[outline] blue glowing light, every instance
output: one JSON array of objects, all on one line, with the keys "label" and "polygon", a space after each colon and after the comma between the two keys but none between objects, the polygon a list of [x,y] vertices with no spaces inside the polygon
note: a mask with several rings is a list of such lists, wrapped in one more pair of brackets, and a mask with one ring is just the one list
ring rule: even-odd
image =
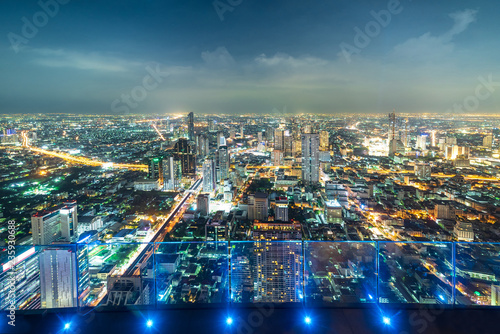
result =
[{"label": "blue glowing light", "polygon": [[70,329],[71,325],[71,323],[65,323],[64,328],[64,330],[66,330]]},{"label": "blue glowing light", "polygon": [[153,321],[152,320],[148,320],[146,324],[147,327],[149,328],[153,326]]},{"label": "blue glowing light", "polygon": [[230,317],[229,316],[226,320],[226,324],[229,325],[231,325],[233,323],[233,319]]},{"label": "blue glowing light", "polygon": [[306,324],[309,324],[307,325],[311,324],[311,320],[312,321],[310,317],[308,316],[306,316],[304,320]]},{"label": "blue glowing light", "polygon": [[384,316],[383,319],[382,318],[384,324],[386,325],[390,325],[391,323],[391,319],[388,317]]}]

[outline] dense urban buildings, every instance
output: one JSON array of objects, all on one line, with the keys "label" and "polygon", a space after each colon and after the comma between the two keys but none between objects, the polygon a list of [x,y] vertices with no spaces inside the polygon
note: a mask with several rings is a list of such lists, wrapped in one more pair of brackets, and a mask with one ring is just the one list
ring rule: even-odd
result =
[{"label": "dense urban buildings", "polygon": [[4,36],[0,51],[0,289],[0,309],[4,314],[0,332],[47,333],[153,332],[212,333],[378,333],[499,332],[494,320],[500,312],[500,80],[497,72],[500,47],[496,26],[500,3],[492,0],[436,1],[267,1],[131,1],[0,0]]},{"label": "dense urban buildings", "polygon": [[[161,303],[206,302],[231,298],[222,289],[222,281],[192,285],[186,277],[226,277],[228,257],[221,250],[227,242],[247,242],[234,249],[231,273],[233,299],[240,302],[297,302],[304,298],[302,265],[314,270],[304,279],[313,293],[305,298],[367,302],[373,294],[374,270],[369,264],[375,259],[376,243],[381,255],[394,254],[380,269],[380,302],[441,302],[451,299],[447,285],[437,284],[441,295],[436,295],[423,284],[414,292],[408,292],[423,276],[391,286],[389,278],[403,275],[397,264],[398,258],[418,256],[435,257],[441,267],[435,269],[445,275],[455,267],[461,291],[459,303],[498,304],[497,283],[498,267],[488,262],[497,246],[467,248],[464,243],[500,241],[498,226],[500,219],[500,180],[497,118],[472,116],[465,120],[430,115],[425,119],[394,113],[387,115],[321,117],[284,116],[278,119],[264,116],[255,117],[207,116],[192,113],[187,117],[156,118],[153,124],[137,115],[133,121],[119,117],[99,117],[97,125],[89,125],[85,116],[60,116],[56,122],[41,116],[22,116],[10,122],[4,136],[18,136],[5,141],[2,147],[2,222],[16,220],[17,245],[25,247],[14,263],[2,262],[7,273],[14,266],[27,272],[19,282],[19,289],[32,289],[16,302],[19,308],[53,308],[74,306],[77,298],[82,305],[124,305],[154,303],[153,283],[161,285]],[[339,282],[315,278],[326,264],[320,261],[307,262],[308,254],[320,254],[338,250],[338,280],[346,280],[347,290],[338,290]],[[175,242],[182,241],[187,246],[163,251],[154,264],[146,242]],[[428,248],[395,247],[386,241],[423,243]],[[333,243],[330,248],[322,244],[308,246],[308,242],[350,241],[349,247]],[[0,293],[6,293],[8,275],[3,275]],[[104,124],[114,137],[100,138]],[[451,262],[451,241],[456,243],[455,264]],[[425,265],[414,263],[411,270],[430,270]],[[70,128],[60,129],[58,123],[67,119]],[[359,282],[365,281],[370,290],[359,290]],[[8,228],[3,227],[3,241],[8,243]],[[34,286],[36,274],[43,278],[39,287]],[[482,287],[480,298],[473,293],[479,283]],[[233,130],[245,127],[244,138]],[[191,135],[197,143],[189,139],[190,123],[195,124]],[[153,265],[162,268],[159,275],[154,273]],[[80,137],[88,138],[88,142],[74,139]],[[482,263],[474,268],[471,261]],[[208,268],[202,263],[210,258]],[[14,166],[11,161],[24,161]]]}]

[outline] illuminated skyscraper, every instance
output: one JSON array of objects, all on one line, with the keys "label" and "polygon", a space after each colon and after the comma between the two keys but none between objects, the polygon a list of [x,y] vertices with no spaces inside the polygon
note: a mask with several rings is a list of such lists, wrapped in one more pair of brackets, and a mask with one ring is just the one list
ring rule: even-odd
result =
[{"label": "illuminated skyscraper", "polygon": [[149,159],[148,168],[148,173],[147,178],[151,180],[155,180],[159,181],[159,184],[162,185],[163,183],[163,176],[161,172],[163,169],[163,165],[162,157],[156,157]]},{"label": "illuminated skyscraper", "polygon": [[397,146],[396,125],[396,115],[394,111],[393,113],[389,114],[389,131],[388,135],[389,151],[389,157],[393,157],[397,151]]},{"label": "illuminated skyscraper", "polygon": [[195,141],[194,130],[194,113],[192,112],[191,111],[188,115],[188,137],[190,141]]},{"label": "illuminated skyscraper", "polygon": [[276,221],[281,221],[288,222],[288,198],[286,197],[280,197],[276,199],[275,218]]},{"label": "illuminated skyscraper", "polygon": [[192,147],[186,138],[181,138],[175,143],[173,153],[174,157],[181,161],[182,171],[183,176],[196,176],[196,155],[193,151]]},{"label": "illuminated skyscraper", "polygon": [[41,211],[36,213],[31,217],[32,229],[32,237],[34,245],[49,245],[58,240],[63,241],[71,242],[75,240],[77,236],[78,221],[76,201],[67,201],[62,208],[48,211]]},{"label": "illuminated skyscraper", "polygon": [[254,257],[256,265],[256,269],[254,272],[254,302],[297,302],[301,301],[302,289],[301,249],[301,242],[289,242],[285,241],[281,242],[257,241],[254,244]]},{"label": "illuminated skyscraper", "polygon": [[421,135],[417,137],[416,148],[421,150],[424,151],[426,150],[426,147],[427,135]]},{"label": "illuminated skyscraper", "polygon": [[292,155],[292,143],[293,139],[288,130],[285,130],[284,135],[284,156],[287,157],[291,157]]},{"label": "illuminated skyscraper", "polygon": [[320,150],[324,151],[328,151],[329,149],[329,135],[328,131],[321,131],[320,134]]},{"label": "illuminated skyscraper", "polygon": [[277,150],[283,151],[285,147],[284,146],[284,130],[280,129],[275,129],[274,132],[274,149]]},{"label": "illuminated skyscraper", "polygon": [[197,136],[197,143],[196,145],[197,155],[201,157],[206,157],[209,153],[209,140],[206,134],[201,134]]},{"label": "illuminated skyscraper", "polygon": [[43,250],[39,255],[40,267],[40,280],[41,308],[68,308],[77,306],[77,269],[75,255],[70,249],[52,249],[48,248]]},{"label": "illuminated skyscraper", "polygon": [[197,208],[201,215],[203,216],[207,216],[210,212],[210,195],[207,193],[202,193],[197,196]]},{"label": "illuminated skyscraper", "polygon": [[217,184],[216,175],[215,163],[212,159],[208,159],[206,160],[205,160],[202,167],[203,179],[203,192],[209,193],[213,192],[216,188],[216,182]]},{"label": "illuminated skyscraper", "polygon": [[34,245],[49,245],[61,237],[60,214],[59,210],[54,210],[52,211],[44,211],[38,212],[31,217],[32,225],[32,236]]},{"label": "illuminated skyscraper", "polygon": [[257,193],[254,195],[250,197],[253,197],[253,203],[249,209],[250,210],[252,210],[252,214],[251,219],[253,219],[263,221],[267,221],[268,217],[268,213],[269,207],[268,198],[267,194],[263,193]]},{"label": "illuminated skyscraper", "polygon": [[316,133],[312,134],[301,134],[302,146],[301,144],[302,152],[302,179],[305,184],[311,184],[319,182],[319,134]]},{"label": "illuminated skyscraper", "polygon": [[488,135],[483,138],[483,146],[489,149],[493,148],[492,147],[493,141],[493,137],[492,135]]},{"label": "illuminated skyscraper", "polygon": [[229,177],[230,159],[230,155],[227,146],[221,146],[219,149],[219,161],[220,177],[220,181],[222,181],[228,178]]},{"label": "illuminated skyscraper", "polygon": [[226,145],[226,140],[223,132],[221,131],[220,130],[217,134],[217,147],[219,148]]},{"label": "illuminated skyscraper", "polygon": [[75,239],[77,235],[78,222],[77,209],[76,201],[69,201],[64,203],[64,207],[60,209],[61,229],[61,236],[67,241],[71,241]]},{"label": "illuminated skyscraper", "polygon": [[181,161],[177,158],[173,156],[170,156],[163,158],[162,166],[163,168],[163,190],[175,190],[179,187],[182,176],[182,166]]}]

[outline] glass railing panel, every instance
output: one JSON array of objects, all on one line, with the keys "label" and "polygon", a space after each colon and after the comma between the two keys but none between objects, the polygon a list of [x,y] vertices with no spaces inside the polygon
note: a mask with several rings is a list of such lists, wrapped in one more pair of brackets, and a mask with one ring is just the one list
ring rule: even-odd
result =
[{"label": "glass railing panel", "polygon": [[228,242],[171,242],[167,243],[155,243],[156,299],[159,306],[172,304],[181,305],[227,303],[229,299]]},{"label": "glass railing panel", "polygon": [[78,244],[79,300],[80,307],[95,307],[106,308],[129,307],[155,305],[155,286],[153,252],[153,243],[91,243],[89,244]]},{"label": "glass railing panel", "polygon": [[456,303],[461,305],[500,306],[500,243],[456,243],[456,265],[455,269],[456,273]]},{"label": "glass railing panel", "polygon": [[376,268],[377,251],[375,242],[326,242],[304,241],[304,266],[305,298],[307,304],[326,303],[338,303],[351,304],[376,302],[377,285]]},{"label": "glass railing panel", "polygon": [[302,302],[304,297],[303,286],[303,272],[302,243],[298,241],[242,241],[240,242],[231,242],[231,299],[233,303],[293,303]]},{"label": "glass railing panel", "polygon": [[77,308],[77,272],[76,245],[56,245],[47,246],[18,246],[9,249],[7,245],[1,253],[2,272],[0,276],[0,303],[3,310],[11,309],[22,310]]},{"label": "glass railing panel", "polygon": [[405,303],[428,304],[450,304],[453,300],[453,243],[427,242],[379,242],[379,279],[378,294],[380,303]]}]

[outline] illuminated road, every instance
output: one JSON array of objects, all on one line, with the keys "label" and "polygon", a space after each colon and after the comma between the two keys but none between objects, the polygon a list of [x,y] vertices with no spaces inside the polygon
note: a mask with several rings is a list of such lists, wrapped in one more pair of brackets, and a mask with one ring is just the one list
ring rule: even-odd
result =
[{"label": "illuminated road", "polygon": [[[198,194],[198,190],[202,184],[202,178],[200,178],[187,190],[182,198],[171,211],[167,218],[164,221],[155,234],[144,240],[142,242],[139,247],[130,258],[127,264],[123,265],[121,269],[115,271],[112,275],[127,276],[138,275],[142,266],[146,264],[155,249],[157,249],[158,245],[153,245],[154,242],[161,242],[164,238],[175,226],[182,216],[189,205],[186,205],[193,196]],[[88,305],[95,308],[107,294],[107,290],[105,287],[100,295]]]},{"label": "illuminated road", "polygon": [[159,136],[163,141],[166,141],[165,137],[163,136],[155,124],[156,123],[152,123],[152,126]]},{"label": "illuminated road", "polygon": [[83,157],[78,156],[74,156],[68,153],[56,152],[34,147],[29,145],[29,140],[25,131],[21,132],[22,138],[22,146],[34,152],[50,156],[59,158],[74,164],[80,164],[90,166],[105,166],[113,168],[120,168],[136,170],[142,170],[147,171],[148,166],[139,164],[128,164],[114,163],[104,162]]},{"label": "illuminated road", "polygon": [[[193,196],[198,194],[198,190],[202,184],[202,178],[200,178],[186,191],[183,197],[172,210],[162,225],[153,237],[148,242],[161,242],[164,238],[173,228],[183,215],[188,206],[186,205]],[[152,245],[141,245],[142,251],[133,258],[128,266],[124,266],[121,271],[126,276],[138,274],[141,266],[145,264],[154,251]]]}]

